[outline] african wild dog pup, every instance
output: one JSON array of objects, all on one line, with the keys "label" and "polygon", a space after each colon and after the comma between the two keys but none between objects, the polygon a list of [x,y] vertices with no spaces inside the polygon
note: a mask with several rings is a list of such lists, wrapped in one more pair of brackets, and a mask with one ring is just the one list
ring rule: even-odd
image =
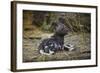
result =
[{"label": "african wild dog pup", "polygon": [[53,54],[58,51],[61,50],[65,49],[64,48],[64,37],[68,32],[68,30],[63,21],[65,20],[63,18],[59,18],[59,20],[56,24],[55,22],[55,28],[54,35],[49,38],[43,40],[41,44],[40,42],[39,49],[39,53],[48,55]]}]

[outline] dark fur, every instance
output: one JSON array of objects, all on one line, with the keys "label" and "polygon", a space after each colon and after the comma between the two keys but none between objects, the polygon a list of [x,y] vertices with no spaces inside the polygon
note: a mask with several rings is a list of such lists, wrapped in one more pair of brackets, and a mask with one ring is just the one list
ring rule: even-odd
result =
[{"label": "dark fur", "polygon": [[44,39],[42,42],[41,44],[40,42],[39,49],[39,50],[43,50],[45,53],[49,53],[49,50],[56,52],[57,51],[65,49],[64,48],[64,37],[68,32],[67,28],[66,27],[63,22],[59,21],[60,22],[54,23],[55,25],[55,29],[53,37],[52,35],[51,38]]}]

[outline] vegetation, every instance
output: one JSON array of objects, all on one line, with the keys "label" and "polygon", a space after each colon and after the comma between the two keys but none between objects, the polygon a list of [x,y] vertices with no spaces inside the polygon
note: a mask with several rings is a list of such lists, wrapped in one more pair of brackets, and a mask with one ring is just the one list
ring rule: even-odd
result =
[{"label": "vegetation", "polygon": [[[91,20],[91,15],[88,13],[81,13],[65,12],[55,12],[39,11],[32,11],[24,10],[23,13],[23,62],[45,61],[66,60],[75,60],[90,59],[91,57],[90,53],[91,53],[90,45],[91,41],[90,35],[91,31],[91,22],[90,24]],[[54,27],[53,23],[59,21],[57,20],[61,17],[65,19],[64,23],[67,27],[69,30],[69,34],[65,36],[65,44],[66,44],[70,43],[74,45],[75,49],[74,51],[65,51],[57,52],[56,54],[48,56],[39,54],[38,51],[38,46],[43,39],[46,38],[50,37],[53,33],[54,31]]]}]

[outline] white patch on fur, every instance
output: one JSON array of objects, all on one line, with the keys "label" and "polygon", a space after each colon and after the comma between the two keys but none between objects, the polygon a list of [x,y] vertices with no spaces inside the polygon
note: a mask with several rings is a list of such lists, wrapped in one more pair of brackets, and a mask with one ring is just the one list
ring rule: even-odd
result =
[{"label": "white patch on fur", "polygon": [[44,51],[43,50],[39,50],[39,51],[40,54],[44,54]]},{"label": "white patch on fur", "polygon": [[50,50],[49,49],[49,53],[52,54],[55,52]]},{"label": "white patch on fur", "polygon": [[48,48],[48,46],[45,46],[45,48]]},{"label": "white patch on fur", "polygon": [[55,45],[56,48],[57,46],[57,44],[53,44]]},{"label": "white patch on fur", "polygon": [[40,54],[47,55],[51,55],[55,52],[50,50],[49,49],[49,53],[45,53],[43,50],[39,50]]}]

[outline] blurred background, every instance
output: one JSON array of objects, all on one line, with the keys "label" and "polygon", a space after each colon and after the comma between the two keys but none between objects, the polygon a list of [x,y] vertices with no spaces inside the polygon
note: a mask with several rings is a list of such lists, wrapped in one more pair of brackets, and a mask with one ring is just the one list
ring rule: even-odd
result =
[{"label": "blurred background", "polygon": [[[31,62],[46,61],[50,61],[67,60],[77,60],[90,59],[91,57],[91,51],[90,47],[91,41],[91,14],[89,13],[81,13],[65,12],[60,12],[44,11],[35,11],[27,10],[23,10],[23,62]],[[69,43],[73,45],[74,45],[75,50],[74,48],[74,50],[69,52],[70,51],[66,51],[58,52],[57,53],[53,55],[49,55],[49,56],[39,54],[38,50],[38,46],[41,42],[43,39],[48,38],[54,34],[54,27],[53,23],[58,21],[59,18],[63,18],[65,20],[64,23],[67,27],[68,31],[69,29],[68,36],[67,34],[64,38],[64,42],[65,44],[69,44]]]}]

